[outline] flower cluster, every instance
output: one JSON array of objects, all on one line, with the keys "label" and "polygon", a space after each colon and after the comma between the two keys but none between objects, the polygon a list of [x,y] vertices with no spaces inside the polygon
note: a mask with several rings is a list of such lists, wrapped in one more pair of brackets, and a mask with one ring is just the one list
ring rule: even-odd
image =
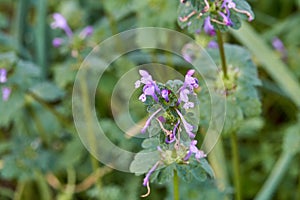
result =
[{"label": "flower cluster", "polygon": [[[64,17],[64,16],[59,13],[54,13],[52,16],[54,21],[51,24],[51,28],[54,29],[59,29],[63,30],[68,38],[69,39],[71,39],[73,37],[73,33],[67,22],[67,21]],[[86,26],[79,34],[79,38],[84,39],[87,37],[92,35],[93,33],[93,27],[91,26]],[[52,42],[52,45],[55,47],[60,47],[64,42],[65,44],[66,40],[60,37],[55,37]]]},{"label": "flower cluster", "polygon": [[[172,87],[168,82],[165,84],[157,83],[147,71],[143,70],[139,70],[139,74],[141,75],[141,79],[135,82],[135,88],[142,87],[142,93],[139,98],[139,100],[149,106],[157,108],[152,112],[141,131],[141,133],[145,133],[152,124],[157,123],[165,139],[157,146],[161,159],[149,170],[144,179],[143,183],[148,189],[148,193],[142,196],[147,196],[150,192],[149,182],[151,174],[161,165],[167,165],[174,162],[187,164],[192,154],[196,160],[200,161],[200,159],[206,157],[205,153],[196,147],[197,142],[195,139],[197,127],[188,122],[184,113],[188,113],[189,109],[194,108],[196,103],[195,99],[197,99],[194,90],[199,87],[197,78],[193,77],[195,70],[189,70],[185,76],[184,82],[176,80],[178,84],[176,88]],[[174,157],[169,155],[178,155]]]},{"label": "flower cluster", "polygon": [[[8,100],[11,93],[11,89],[9,87],[3,86],[2,89],[2,99],[3,101],[7,101]],[[3,84],[7,82],[7,70],[3,68],[0,68],[0,83]]]},{"label": "flower cluster", "polygon": [[178,21],[182,28],[186,26],[188,27],[195,26],[196,23],[198,27],[197,32],[201,31],[202,28],[208,35],[213,36],[217,33],[215,29],[221,30],[225,30],[229,27],[235,28],[239,28],[240,24],[239,18],[246,17],[250,21],[254,20],[254,15],[248,3],[244,0],[237,1],[231,0],[197,0],[193,1],[187,0],[180,0],[181,3]]}]

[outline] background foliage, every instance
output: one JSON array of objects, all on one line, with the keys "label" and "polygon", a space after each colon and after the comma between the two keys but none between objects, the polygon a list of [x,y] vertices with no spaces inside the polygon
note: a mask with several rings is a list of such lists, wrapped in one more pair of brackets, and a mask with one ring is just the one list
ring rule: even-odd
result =
[{"label": "background foliage", "polygon": [[[144,26],[154,26],[170,28],[189,34],[177,25],[177,8],[180,2],[176,0],[112,0],[97,1],[89,0],[37,0],[0,0],[0,68],[5,68],[8,72],[8,81],[0,87],[10,87],[12,91],[8,101],[0,100],[0,199],[112,199],[138,199],[145,191],[141,184],[143,177],[112,170],[98,163],[85,149],[77,136],[72,119],[71,102],[72,87],[76,72],[82,60],[96,44],[121,31]],[[246,57],[252,57],[257,66],[261,84],[251,79],[253,85],[259,85],[258,94],[252,92],[251,101],[255,104],[256,97],[262,100],[262,113],[258,118],[255,111],[242,108],[244,112],[254,112],[256,116],[243,121],[238,130],[239,153],[243,195],[244,199],[253,199],[256,195],[271,172],[284,174],[284,178],[279,180],[272,179],[273,183],[279,181],[273,199],[300,199],[299,139],[300,125],[299,109],[300,105],[300,56],[300,13],[300,0],[268,0],[262,1],[252,0],[249,1],[257,18],[250,24],[243,24],[242,30],[229,32],[226,36],[226,42],[243,45],[252,53]],[[180,181],[180,193],[184,199],[221,199],[226,196],[230,198],[233,192],[231,176],[232,172],[231,163],[230,140],[226,136],[221,143],[208,158],[216,173],[216,182],[195,183]],[[97,111],[106,118],[102,122],[106,133],[113,142],[124,148],[135,151],[140,148],[142,141],[119,137],[122,133],[113,122],[109,107],[112,88],[118,79],[131,67],[142,63],[137,52],[130,60],[118,59],[106,73],[105,80],[99,84],[96,100]],[[188,66],[163,52],[142,52],[143,56],[171,66],[184,73]],[[56,11],[65,16],[75,36],[70,42],[61,31],[51,29],[50,25],[53,20],[51,16]],[[147,199],[172,199],[171,183],[153,184],[151,194]],[[285,55],[272,47],[272,41],[276,36],[282,40],[286,49]],[[81,40],[79,36],[81,30],[88,25],[93,25],[94,31],[91,37]],[[69,41],[59,48],[52,47],[52,39],[59,36]],[[146,112],[136,111],[133,115],[137,120]],[[200,41],[209,39],[202,36],[195,36]],[[252,73],[248,66],[244,66],[247,73]],[[274,165],[283,170],[274,172]],[[233,112],[234,120],[240,120]],[[123,105],[116,105],[116,110]]]}]

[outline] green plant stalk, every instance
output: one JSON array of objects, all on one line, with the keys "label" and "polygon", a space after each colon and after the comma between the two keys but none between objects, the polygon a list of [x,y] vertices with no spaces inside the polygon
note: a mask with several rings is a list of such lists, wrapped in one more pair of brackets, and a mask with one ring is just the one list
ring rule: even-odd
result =
[{"label": "green plant stalk", "polygon": [[176,170],[174,171],[173,182],[173,190],[174,200],[178,200],[180,199],[179,190],[179,180],[178,175]]},{"label": "green plant stalk", "polygon": [[[90,107],[90,103],[88,91],[88,87],[86,79],[86,78],[85,74],[83,77],[79,77],[81,78],[80,83],[81,81],[81,90],[83,98],[83,106],[85,117],[88,123],[87,126],[87,135],[89,143],[90,143],[91,149],[93,152],[96,148],[96,141],[97,141],[93,134],[94,133],[92,121],[92,112]],[[91,163],[92,165],[93,171],[95,171],[99,168],[97,160],[90,154]],[[101,181],[102,180],[98,179],[96,184],[99,190],[101,187]]]},{"label": "green plant stalk", "polygon": [[221,60],[222,70],[224,74],[224,78],[227,79],[228,79],[227,70],[226,58],[224,50],[224,43],[222,37],[222,33],[218,30],[216,31],[217,35],[217,39],[220,55]]},{"label": "green plant stalk", "polygon": [[239,159],[238,148],[238,142],[236,132],[232,132],[230,137],[231,141],[232,160],[233,170],[233,179],[235,190],[235,199],[237,200],[241,200],[242,198],[241,186],[240,173]]},{"label": "green plant stalk", "polygon": [[40,199],[47,200],[51,200],[52,198],[51,192],[49,186],[48,186],[44,176],[43,175],[40,171],[35,171],[35,178],[37,186],[39,190]]},{"label": "green plant stalk", "polygon": [[208,157],[209,161],[211,164],[215,174],[215,178],[218,180],[217,185],[220,190],[221,191],[225,191],[229,184],[228,172],[226,166],[226,162],[224,153],[224,149],[222,139],[222,137],[221,136],[218,140],[218,141],[211,152],[209,153]]},{"label": "green plant stalk", "polygon": [[261,189],[257,195],[256,194],[255,200],[266,200],[271,199],[274,192],[278,186],[285,173],[290,165],[291,162],[293,157],[293,154],[288,152],[283,152],[277,161],[271,173]]},{"label": "green plant stalk", "polygon": [[47,26],[46,27],[47,7],[47,0],[39,0],[36,5],[37,15],[37,26],[35,34],[36,36],[36,61],[38,65],[42,68],[42,74],[44,78],[46,78],[48,73],[47,64],[47,58],[46,45],[47,37],[46,39],[47,30],[46,32]]},{"label": "green plant stalk", "polygon": [[18,54],[22,54],[23,45],[23,41],[26,30],[26,22],[28,10],[29,2],[28,0],[21,0],[23,1],[19,1],[16,10],[17,8],[17,25],[16,29],[17,43],[17,48]]}]

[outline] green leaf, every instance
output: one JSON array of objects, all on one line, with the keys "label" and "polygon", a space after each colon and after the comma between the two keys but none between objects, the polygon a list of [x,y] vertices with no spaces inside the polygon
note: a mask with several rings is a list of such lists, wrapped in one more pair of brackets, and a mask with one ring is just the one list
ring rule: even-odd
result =
[{"label": "green leaf", "polygon": [[[236,3],[236,7],[237,9],[245,11],[251,14],[254,20],[255,16],[251,8],[251,7],[246,0],[235,0],[234,2]],[[242,19],[248,20],[248,19],[247,15],[240,13],[236,12],[238,16]]]},{"label": "green leaf", "polygon": [[[174,173],[175,165],[173,164],[171,165],[170,165],[159,170],[159,172],[156,178],[158,183],[160,184],[164,184],[170,182],[172,180]],[[153,181],[155,181],[154,179]]]},{"label": "green leaf", "polygon": [[130,166],[130,172],[137,174],[137,175],[145,173],[154,166],[156,162],[160,159],[158,151],[149,152],[145,151],[140,151],[142,152],[137,153],[132,162]]},{"label": "green leaf", "polygon": [[178,173],[178,176],[182,179],[187,182],[190,182],[192,180],[193,176],[189,165],[185,164],[176,164],[176,168]]},{"label": "green leaf", "polygon": [[151,137],[153,138],[148,138],[143,141],[142,143],[142,147],[145,149],[152,149],[156,150],[157,148],[158,145],[159,147],[159,139],[156,137]]},{"label": "green leaf", "polygon": [[296,153],[300,152],[300,122],[297,123],[299,124],[296,124],[288,128],[286,131],[283,144],[283,150],[292,154],[296,154]]},{"label": "green leaf", "polygon": [[35,85],[29,89],[30,91],[31,92],[38,97],[46,101],[55,101],[59,100],[64,97],[65,93],[64,91],[59,88],[54,84],[51,82],[42,82],[40,83]]}]

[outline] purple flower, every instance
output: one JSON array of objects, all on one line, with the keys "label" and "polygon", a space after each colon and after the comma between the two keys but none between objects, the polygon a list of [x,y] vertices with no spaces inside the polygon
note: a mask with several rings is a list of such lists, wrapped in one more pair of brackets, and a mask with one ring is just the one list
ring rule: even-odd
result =
[{"label": "purple flower", "polygon": [[190,94],[190,90],[186,89],[182,89],[180,92],[180,97],[179,97],[181,101],[186,102],[188,102],[189,98],[188,100],[188,94]]},{"label": "purple flower", "polygon": [[207,47],[209,48],[213,48],[212,49],[218,48],[218,43],[216,41],[212,40],[208,43]]},{"label": "purple flower", "polygon": [[154,100],[158,102],[158,98],[156,94],[156,93],[160,94],[160,90],[156,84],[155,81],[152,80],[152,77],[147,71],[143,70],[139,70],[140,75],[142,76],[141,79],[136,81],[135,84],[135,88],[137,88],[141,86],[141,84],[144,84],[143,90],[143,94],[139,97],[139,101],[140,99],[143,103],[146,99],[146,96],[152,96]]},{"label": "purple flower", "polygon": [[7,70],[3,68],[0,68],[0,83],[4,83],[7,82]]},{"label": "purple flower", "polygon": [[72,37],[73,34],[65,18],[59,13],[54,13],[52,16],[54,20],[55,21],[51,23],[51,28],[54,29],[58,28],[64,30],[66,34],[68,37]]},{"label": "purple flower", "polygon": [[191,90],[194,88],[198,88],[199,84],[198,86],[198,80],[195,78],[191,76],[194,74],[195,70],[189,70],[186,75],[185,78],[184,85],[188,86]]},{"label": "purple flower", "polygon": [[7,101],[8,100],[11,93],[11,89],[7,87],[3,87],[2,90],[2,97],[3,101]]},{"label": "purple flower", "polygon": [[92,26],[88,26],[86,27],[80,32],[79,37],[83,38],[83,39],[92,35],[94,30]]},{"label": "purple flower", "polygon": [[173,143],[176,139],[176,132],[178,129],[179,123],[180,125],[180,120],[178,120],[178,121],[174,127],[172,133],[171,135],[170,133],[170,135],[166,137],[165,142],[168,144]]},{"label": "purple flower", "polygon": [[152,114],[147,120],[144,126],[141,131],[141,133],[145,133],[147,128],[147,126],[148,128],[151,123],[151,121],[161,110],[161,108],[160,108]]},{"label": "purple flower", "polygon": [[149,185],[150,179],[151,174],[156,170],[159,165],[159,160],[149,171],[146,175],[146,176],[143,181],[143,186],[147,186],[148,191],[146,191],[148,192],[140,197],[147,197],[150,193],[150,189]]},{"label": "purple flower", "polygon": [[193,134],[192,132],[193,130],[193,126],[187,122],[181,113],[177,108],[176,111],[180,118],[183,124],[184,128],[189,136],[190,138],[194,138],[195,136],[194,132]]},{"label": "purple flower", "polygon": [[203,28],[206,33],[211,36],[215,36],[216,34],[216,32],[213,26],[210,21],[210,16],[209,16],[205,18]]},{"label": "purple flower", "polygon": [[165,102],[169,102],[169,100],[168,96],[170,92],[169,90],[165,89],[163,91],[162,89],[161,96],[167,101]]},{"label": "purple flower", "polygon": [[186,102],[183,106],[184,109],[189,109],[194,107],[194,103],[192,102]]},{"label": "purple flower", "polygon": [[203,158],[207,156],[203,151],[198,149],[196,145],[197,143],[197,141],[196,140],[192,140],[190,144],[189,150],[187,154],[184,159],[184,160],[188,160],[192,154],[195,154],[195,158],[199,161],[199,159]]},{"label": "purple flower", "polygon": [[52,41],[52,45],[56,48],[60,47],[64,41],[62,38],[54,38]]},{"label": "purple flower", "polygon": [[223,23],[228,26],[232,26],[233,24],[233,23],[230,18],[230,12],[228,8],[226,8],[227,14],[226,16],[224,13],[220,12],[219,11],[219,15],[223,18]]},{"label": "purple flower", "polygon": [[286,51],[285,47],[282,41],[277,37],[275,37],[274,39],[273,37],[272,44],[273,48],[280,52],[282,52]]}]

